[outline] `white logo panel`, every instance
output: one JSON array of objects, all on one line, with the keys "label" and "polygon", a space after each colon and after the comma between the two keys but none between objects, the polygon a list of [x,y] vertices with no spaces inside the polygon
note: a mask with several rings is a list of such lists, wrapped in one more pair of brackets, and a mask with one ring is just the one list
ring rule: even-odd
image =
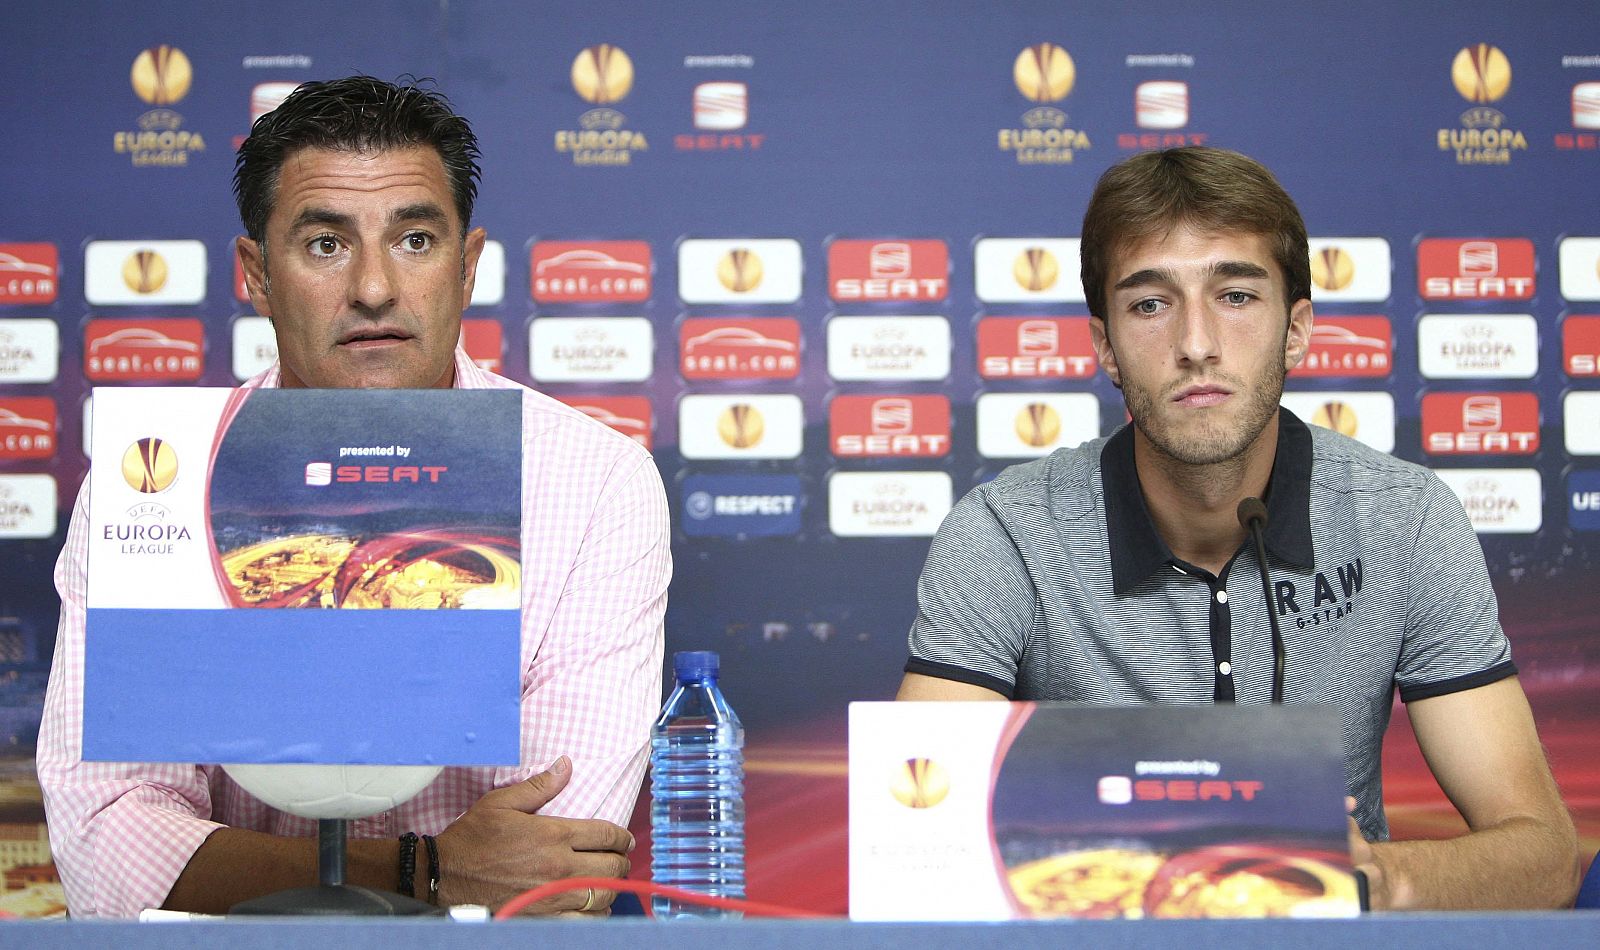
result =
[{"label": "white logo panel", "polygon": [[1040,457],[1064,446],[1074,446],[1100,435],[1099,401],[1095,395],[1084,393],[987,393],[979,396],[976,405],[977,451],[986,458],[1003,459]]},{"label": "white logo panel", "polygon": [[803,440],[803,411],[801,399],[793,394],[715,394],[685,395],[679,403],[679,448],[685,459],[792,459],[800,456]]},{"label": "white logo panel", "polygon": [[504,300],[506,263],[504,246],[500,241],[487,240],[481,253],[477,266],[473,291],[469,306],[496,306]]},{"label": "white logo panel", "polygon": [[901,316],[885,317],[842,316],[831,319],[827,328],[827,341],[829,376],[840,381],[909,380],[939,380],[947,378],[950,372],[951,334],[948,320],[938,316]]},{"label": "white logo panel", "polygon": [[679,295],[687,303],[718,304],[768,303],[790,303],[799,299],[801,291],[802,258],[800,243],[792,239],[686,239],[678,247]]},{"label": "white logo panel", "polygon": [[277,358],[277,340],[270,321],[266,318],[258,316],[237,317],[233,325],[232,350],[232,370],[238,381],[244,381],[267,369]]},{"label": "white logo panel", "polygon": [[1420,373],[1425,377],[1436,379],[1487,378],[1530,379],[1536,375],[1538,367],[1538,331],[1536,319],[1531,314],[1429,315],[1422,316],[1417,330]]},{"label": "white logo panel", "polygon": [[1565,299],[1577,301],[1600,301],[1600,237],[1570,237],[1560,240],[1558,252],[1561,292]]},{"label": "white logo panel", "polygon": [[1535,533],[1542,525],[1542,484],[1539,472],[1533,469],[1435,469],[1436,473],[1462,502],[1476,531],[1480,533]]},{"label": "white logo panel", "polygon": [[90,241],[85,251],[85,297],[92,305],[194,305],[204,301],[207,269],[205,247],[199,240],[169,240],[165,241]]},{"label": "white logo panel", "polygon": [[1159,80],[1140,83],[1135,92],[1136,122],[1139,128],[1152,129],[1179,129],[1188,124],[1188,88],[1186,82]]},{"label": "white logo panel", "polygon": [[531,374],[535,380],[558,382],[584,382],[593,381],[636,382],[648,379],[652,371],[653,333],[651,322],[644,317],[602,317],[598,318],[538,318],[531,323],[529,347]]},{"label": "white logo panel", "polygon": [[698,84],[693,92],[693,115],[695,127],[699,129],[727,131],[742,128],[747,123],[748,89],[744,82],[719,81]]},{"label": "white logo panel", "polygon": [[39,318],[0,318],[0,383],[46,383],[55,381],[59,371],[60,342],[58,325],[54,320]]},{"label": "white logo panel", "polygon": [[[1379,302],[1387,300],[1391,293],[1391,254],[1387,239],[1372,237],[1312,237],[1308,242],[1315,274],[1325,274],[1323,283],[1312,283],[1312,299],[1318,303],[1331,302]],[[1320,269],[1315,262],[1321,257]]]},{"label": "white logo panel", "polygon": [[48,539],[52,537],[56,531],[57,488],[54,476],[43,474],[18,474],[14,475],[0,475],[0,540]]},{"label": "white logo panel", "polygon": [[1566,394],[1563,401],[1563,410],[1566,452],[1573,455],[1600,455],[1600,391],[1574,391]]},{"label": "white logo panel", "polygon": [[843,537],[933,536],[953,503],[953,488],[950,476],[943,472],[836,472],[829,478],[829,523],[832,534]]},{"label": "white logo panel", "polygon": [[1304,422],[1325,427],[1355,439],[1379,451],[1388,453],[1393,451],[1395,439],[1395,409],[1392,395],[1384,392],[1303,392],[1285,391],[1280,403]]},{"label": "white logo panel", "polygon": [[1578,129],[1600,129],[1600,82],[1589,81],[1575,84],[1572,89],[1571,96],[1573,126]]},{"label": "white logo panel", "polygon": [[976,292],[979,298],[987,302],[1013,303],[1020,302],[1083,302],[1085,298],[1081,283],[1078,239],[1056,238],[985,238],[977,241],[974,251]]},{"label": "white logo panel", "polygon": [[255,85],[252,90],[250,104],[250,120],[251,124],[267,113],[276,110],[282,103],[297,87],[298,83],[290,81],[271,81]]}]

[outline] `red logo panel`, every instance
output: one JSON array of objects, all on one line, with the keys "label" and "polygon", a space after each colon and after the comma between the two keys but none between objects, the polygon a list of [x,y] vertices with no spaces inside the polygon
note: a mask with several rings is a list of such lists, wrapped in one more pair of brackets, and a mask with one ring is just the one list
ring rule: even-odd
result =
[{"label": "red logo panel", "polygon": [[950,451],[950,406],[947,398],[939,395],[842,395],[834,398],[830,407],[830,447],[834,455],[842,457],[942,457]]},{"label": "red logo panel", "polygon": [[540,241],[533,246],[530,269],[532,297],[542,303],[586,303],[641,302],[650,298],[652,286],[651,253],[649,243],[642,241]]},{"label": "red logo panel", "polygon": [[56,300],[59,269],[58,253],[55,245],[48,243],[0,243],[0,305],[13,304],[45,304]]},{"label": "red logo panel", "polygon": [[0,397],[0,461],[49,459],[56,454],[56,428],[57,416],[55,400],[45,397]]},{"label": "red logo panel", "polygon": [[944,300],[948,293],[948,252],[944,241],[929,239],[912,240],[836,240],[829,246],[829,291],[835,301],[890,301],[923,302]]},{"label": "red logo panel", "polygon": [[1527,300],[1535,294],[1535,254],[1532,242],[1526,238],[1470,239],[1428,238],[1418,244],[1418,293],[1425,300]]},{"label": "red logo panel", "polygon": [[462,319],[462,344],[469,358],[478,366],[492,372],[499,372],[502,365],[503,328],[499,321],[492,319],[474,319]]},{"label": "red logo panel", "polygon": [[91,320],[85,332],[85,373],[89,379],[98,382],[168,381],[195,381],[204,370],[204,333],[201,321],[190,318],[172,318],[148,321],[104,319]]},{"label": "red logo panel", "polygon": [[1387,316],[1318,316],[1314,322],[1305,359],[1289,374],[1296,377],[1380,377],[1389,375],[1392,367],[1393,346],[1391,326]]},{"label": "red logo panel", "polygon": [[1536,394],[1522,392],[1500,392],[1496,393],[1431,393],[1424,396],[1422,403],[1422,429],[1424,451],[1434,455],[1493,454],[1518,455],[1532,454],[1539,449],[1539,409]]},{"label": "red logo panel", "polygon": [[794,379],[799,371],[801,330],[798,321],[792,318],[756,318],[740,319],[688,318],[680,328],[680,370],[685,379]]},{"label": "red logo panel", "polygon": [[1566,317],[1563,326],[1563,353],[1562,364],[1569,377],[1591,377],[1600,376],[1600,316],[1583,316],[1575,315]]},{"label": "red logo panel", "polygon": [[1098,364],[1092,345],[1088,317],[990,317],[980,320],[977,331],[979,373],[984,378],[1085,378],[1094,375]]},{"label": "red logo panel", "polygon": [[650,401],[643,396],[556,396],[557,399],[631,438],[649,451],[652,447],[652,411]]}]

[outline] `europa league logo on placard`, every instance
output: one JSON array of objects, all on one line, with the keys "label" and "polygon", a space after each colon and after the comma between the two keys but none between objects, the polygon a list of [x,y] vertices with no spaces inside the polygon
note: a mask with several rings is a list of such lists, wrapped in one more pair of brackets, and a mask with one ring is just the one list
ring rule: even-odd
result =
[{"label": "europa league logo on placard", "polygon": [[571,78],[574,88],[583,99],[601,105],[617,102],[627,96],[634,81],[634,69],[630,57],[621,49],[607,43],[586,48],[578,54],[572,65]]},{"label": "europa league logo on placard", "polygon": [[193,76],[190,62],[184,53],[176,47],[161,45],[141,51],[132,64],[130,79],[133,90],[145,102],[158,106],[170,105],[183,99],[189,90]]},{"label": "europa league logo on placard", "polygon": [[753,406],[743,403],[737,403],[724,410],[718,421],[718,433],[725,443],[734,449],[748,449],[759,443],[764,434],[764,420],[762,414]]},{"label": "europa league logo on placard", "polygon": [[1355,438],[1358,428],[1358,417],[1353,407],[1340,401],[1329,401],[1320,406],[1316,411],[1312,420],[1314,424],[1330,429],[1348,437]]},{"label": "europa league logo on placard", "polygon": [[1471,102],[1482,104],[1498,101],[1508,92],[1511,81],[1511,67],[1508,59],[1500,49],[1487,43],[1480,43],[1460,50],[1452,63],[1452,81],[1461,96]]},{"label": "europa league logo on placard", "polygon": [[1013,275],[1018,284],[1026,291],[1038,293],[1050,289],[1056,282],[1060,273],[1059,265],[1054,255],[1044,247],[1029,247],[1018,256],[1013,265]]},{"label": "europa league logo on placard", "polygon": [[122,460],[122,473],[128,485],[141,493],[152,494],[166,490],[174,481],[178,471],[178,460],[175,450],[165,441],[155,437],[146,437],[132,444],[126,451]]},{"label": "europa league logo on placard", "polygon": [[1355,265],[1352,256],[1340,247],[1328,246],[1311,255],[1311,277],[1316,286],[1328,291],[1338,291],[1347,288],[1355,276]]},{"label": "europa league logo on placard", "polygon": [[1038,102],[1053,102],[1064,98],[1071,90],[1075,81],[1075,66],[1071,57],[1062,47],[1049,42],[1032,45],[1023,50],[1015,60],[1013,74],[1017,87],[1026,98]]},{"label": "europa league logo on placard", "polygon": [[1017,415],[1014,423],[1015,431],[1024,444],[1034,448],[1041,448],[1051,444],[1061,435],[1061,420],[1058,412],[1047,404],[1040,402],[1033,402],[1027,404]]},{"label": "europa league logo on placard", "polygon": [[130,255],[123,265],[122,276],[125,283],[134,292],[142,294],[155,293],[164,287],[168,279],[168,265],[162,256],[154,250],[142,249]]},{"label": "europa league logo on placard", "polygon": [[733,248],[718,262],[717,275],[722,285],[731,292],[742,293],[752,291],[760,284],[763,277],[763,267],[760,257],[754,252],[745,248]]},{"label": "europa league logo on placard", "polygon": [[896,800],[908,808],[919,809],[931,808],[941,803],[949,794],[950,784],[947,770],[937,762],[927,758],[910,758],[897,766],[889,788]]}]

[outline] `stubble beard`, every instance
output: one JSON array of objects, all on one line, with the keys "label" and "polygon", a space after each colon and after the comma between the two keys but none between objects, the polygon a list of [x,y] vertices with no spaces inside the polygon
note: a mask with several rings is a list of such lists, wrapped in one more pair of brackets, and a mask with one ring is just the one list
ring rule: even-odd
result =
[{"label": "stubble beard", "polygon": [[1235,398],[1244,398],[1243,410],[1232,425],[1227,418],[1210,420],[1183,431],[1173,424],[1170,415],[1163,413],[1167,400],[1145,388],[1124,382],[1123,391],[1128,410],[1134,424],[1156,450],[1173,460],[1188,466],[1218,465],[1240,457],[1260,436],[1279,409],[1286,373],[1277,362],[1277,371],[1260,386],[1241,385],[1241,381],[1216,377],[1206,378],[1227,383],[1234,389]]}]

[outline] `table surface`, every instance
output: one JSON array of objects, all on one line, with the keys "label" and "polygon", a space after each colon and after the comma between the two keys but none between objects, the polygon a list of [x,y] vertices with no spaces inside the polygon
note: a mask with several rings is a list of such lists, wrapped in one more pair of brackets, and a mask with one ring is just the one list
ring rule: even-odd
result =
[{"label": "table surface", "polygon": [[603,922],[534,919],[501,923],[383,920],[260,920],[148,923],[81,921],[0,921],[0,946],[54,948],[114,947],[129,950],[225,947],[229,950],[321,946],[369,950],[404,950],[408,948],[550,948],[686,950],[740,950],[747,948],[927,950],[928,946],[1020,950],[1069,946],[1137,950],[1191,950],[1204,946],[1308,950],[1357,946],[1387,950],[1447,946],[1517,947],[1526,950],[1600,947],[1600,911],[1503,914],[1387,914],[1347,920],[1081,921],[983,923],[853,923],[843,919],[656,922],[644,919],[620,919]]}]

